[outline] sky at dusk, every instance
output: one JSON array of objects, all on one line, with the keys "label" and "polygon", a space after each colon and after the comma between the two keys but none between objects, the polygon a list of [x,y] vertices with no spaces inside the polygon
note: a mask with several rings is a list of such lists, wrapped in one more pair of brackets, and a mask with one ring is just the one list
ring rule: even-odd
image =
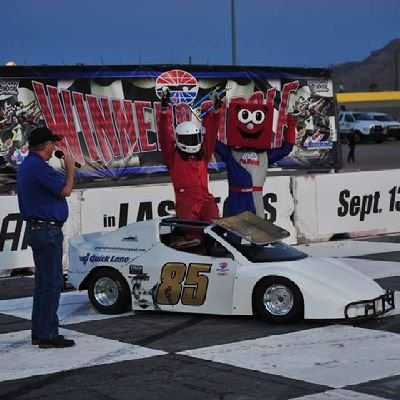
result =
[{"label": "sky at dusk", "polygon": [[[1,65],[13,59],[18,65],[73,65],[82,63],[86,65],[188,64],[233,65],[232,47],[231,0],[49,0],[15,0],[2,3],[2,39],[0,47]],[[400,38],[400,0],[274,0],[234,0],[236,21],[236,65],[262,66],[325,67],[349,61],[363,61],[372,51],[382,48],[393,39]]]}]

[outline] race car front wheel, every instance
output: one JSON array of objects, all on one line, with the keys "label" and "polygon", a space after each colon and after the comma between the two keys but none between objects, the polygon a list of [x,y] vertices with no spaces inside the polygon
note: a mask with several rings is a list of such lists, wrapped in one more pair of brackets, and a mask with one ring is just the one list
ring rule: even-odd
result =
[{"label": "race car front wheel", "polygon": [[286,278],[276,276],[272,276],[261,281],[254,291],[254,304],[257,314],[262,318],[273,323],[288,323],[297,321],[303,319],[304,315],[304,304],[303,297],[300,290],[293,282]]},{"label": "race car front wheel", "polygon": [[128,311],[131,307],[131,299],[129,287],[126,281],[119,272],[109,268],[103,268],[94,272],[90,278],[88,284],[88,294],[90,301],[95,308],[102,313],[109,314],[119,314]]}]

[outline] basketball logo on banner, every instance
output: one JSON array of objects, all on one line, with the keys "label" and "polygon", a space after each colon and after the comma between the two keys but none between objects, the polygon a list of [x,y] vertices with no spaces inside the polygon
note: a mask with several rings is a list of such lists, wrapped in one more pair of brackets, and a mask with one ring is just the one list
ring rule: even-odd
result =
[{"label": "basketball logo on banner", "polygon": [[176,69],[174,70],[167,71],[159,75],[156,80],[156,92],[157,96],[161,99],[162,95],[162,90],[164,87],[168,87],[170,94],[170,99],[173,104],[183,103],[190,104],[194,101],[198,93],[199,88],[197,80],[193,75],[183,70]]}]

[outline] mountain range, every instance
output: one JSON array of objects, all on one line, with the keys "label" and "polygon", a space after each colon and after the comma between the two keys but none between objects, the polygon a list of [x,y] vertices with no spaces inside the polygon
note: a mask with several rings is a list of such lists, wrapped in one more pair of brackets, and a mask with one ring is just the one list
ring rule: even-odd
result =
[{"label": "mountain range", "polygon": [[400,90],[400,38],[396,38],[391,41],[381,49],[373,51],[367,58],[359,62],[350,62],[339,64],[333,66],[335,91],[339,92],[343,91],[348,92],[385,91]]}]

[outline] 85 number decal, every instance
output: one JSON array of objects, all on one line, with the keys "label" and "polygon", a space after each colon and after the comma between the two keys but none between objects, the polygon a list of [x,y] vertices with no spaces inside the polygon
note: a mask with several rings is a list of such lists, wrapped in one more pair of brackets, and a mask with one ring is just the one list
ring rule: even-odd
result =
[{"label": "85 number decal", "polygon": [[166,263],[162,268],[160,278],[160,283],[158,286],[156,296],[156,302],[161,305],[176,305],[180,300],[182,305],[199,306],[204,303],[206,296],[209,280],[208,276],[204,275],[210,272],[211,268],[211,264],[206,264],[192,263],[187,266],[183,263],[177,263]]}]

